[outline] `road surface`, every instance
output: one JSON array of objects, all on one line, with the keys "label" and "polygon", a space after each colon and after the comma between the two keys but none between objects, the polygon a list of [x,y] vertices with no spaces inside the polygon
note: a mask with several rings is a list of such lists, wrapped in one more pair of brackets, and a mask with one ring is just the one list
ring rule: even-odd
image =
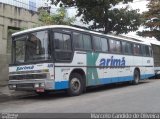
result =
[{"label": "road surface", "polygon": [[108,85],[100,87],[93,88],[86,91],[88,92],[84,94],[76,97],[68,97],[65,92],[52,93],[49,95],[44,97],[36,95],[22,97],[18,97],[12,100],[0,102],[0,112],[21,113],[54,113],[80,113],[105,112],[103,113],[109,112],[111,113],[124,112],[128,113],[133,112],[137,113],[138,112],[160,112],[160,80],[156,79],[154,80],[147,80],[143,81],[138,85],[120,84]]}]

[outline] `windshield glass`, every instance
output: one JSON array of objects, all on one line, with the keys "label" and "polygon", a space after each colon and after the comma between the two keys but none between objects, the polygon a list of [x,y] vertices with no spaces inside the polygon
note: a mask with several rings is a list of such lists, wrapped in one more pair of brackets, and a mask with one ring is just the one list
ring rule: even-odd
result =
[{"label": "windshield glass", "polygon": [[20,62],[24,62],[25,56],[25,41],[27,38],[26,34],[25,36],[23,36],[15,38],[15,45],[16,43],[15,48],[15,52],[16,50],[15,55],[17,56],[15,56],[17,61]]},{"label": "windshield glass", "polygon": [[14,38],[15,50],[12,51],[15,51],[15,61],[16,63],[29,62],[38,61],[47,60],[51,58],[50,52],[49,48],[50,49],[48,37],[48,31],[40,31],[32,33],[26,35],[18,36]]}]

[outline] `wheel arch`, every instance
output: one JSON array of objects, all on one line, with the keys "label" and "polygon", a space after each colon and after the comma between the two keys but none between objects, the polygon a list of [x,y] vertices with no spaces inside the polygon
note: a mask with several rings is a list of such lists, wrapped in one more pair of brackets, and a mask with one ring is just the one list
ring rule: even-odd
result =
[{"label": "wheel arch", "polygon": [[85,87],[86,85],[86,75],[84,70],[80,68],[75,68],[77,69],[73,69],[70,74],[69,77],[70,80],[70,76],[74,73],[77,73],[81,75],[83,80],[82,80],[84,84]]},{"label": "wheel arch", "polygon": [[140,76],[141,76],[140,68],[139,67],[135,67],[134,71],[137,70],[138,71]]},{"label": "wheel arch", "polygon": [[141,81],[141,72],[139,67],[135,67],[134,71],[134,73],[136,69],[139,73],[139,77]]},{"label": "wheel arch", "polygon": [[86,80],[86,75],[83,69],[79,68],[74,69],[72,70],[69,77],[71,76],[71,74],[76,73],[80,74],[84,80],[85,78]]}]

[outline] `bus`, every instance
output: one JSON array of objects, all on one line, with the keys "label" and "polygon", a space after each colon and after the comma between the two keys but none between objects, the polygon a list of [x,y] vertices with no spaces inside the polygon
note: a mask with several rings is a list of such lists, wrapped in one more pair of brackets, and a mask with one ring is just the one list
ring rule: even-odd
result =
[{"label": "bus", "polygon": [[155,74],[155,78],[160,78],[160,42],[156,40],[150,40],[150,41],[152,48],[153,53],[154,65]]},{"label": "bus", "polygon": [[73,27],[69,26],[61,25],[52,25],[48,26],[44,26],[30,29],[18,32],[12,35],[12,61],[9,67],[9,80],[8,85],[10,90],[30,91],[34,91],[40,94],[42,94],[49,91],[66,90],[70,96],[77,96],[85,92],[87,87],[107,84],[123,82],[131,82],[134,84],[138,84],[140,80],[146,79],[155,75],[154,70],[154,65],[153,61],[151,44],[149,43],[131,39],[127,38],[124,38],[112,35],[108,35],[96,32]]}]

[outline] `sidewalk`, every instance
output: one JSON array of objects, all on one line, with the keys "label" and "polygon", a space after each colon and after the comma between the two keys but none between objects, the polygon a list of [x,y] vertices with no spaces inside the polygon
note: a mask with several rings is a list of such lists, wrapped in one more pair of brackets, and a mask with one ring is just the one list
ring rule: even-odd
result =
[{"label": "sidewalk", "polygon": [[18,91],[10,90],[9,91],[8,86],[1,86],[0,89],[0,103],[3,102],[9,101],[20,98],[32,95],[34,94],[35,96],[35,93],[34,92],[30,92]]}]

